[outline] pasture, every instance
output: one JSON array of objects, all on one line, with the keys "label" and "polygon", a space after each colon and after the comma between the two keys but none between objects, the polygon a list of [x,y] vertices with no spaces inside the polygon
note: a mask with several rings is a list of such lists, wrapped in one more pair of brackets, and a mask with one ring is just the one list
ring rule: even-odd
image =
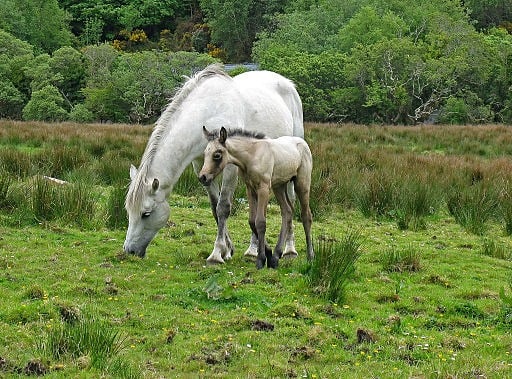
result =
[{"label": "pasture", "polygon": [[[306,124],[306,139],[310,144],[314,161],[311,203],[315,252],[345,245],[351,237],[358,249],[358,259],[339,278],[319,279],[306,260],[304,237],[297,213],[295,219],[298,259],[281,261],[278,270],[257,269],[242,256],[250,235],[244,190],[241,183],[236,193],[234,215],[228,220],[236,250],[232,260],[218,266],[205,265],[217,233],[205,192],[188,168],[169,198],[171,213],[167,227],[163,228],[149,247],[145,259],[124,255],[122,247],[127,224],[123,206],[131,163],[138,164],[151,130],[151,126],[51,124],[1,121],[0,132],[0,378],[42,375],[49,378],[88,377],[136,378],[210,377],[235,378],[503,378],[512,373],[512,128],[501,126],[429,126],[407,127]],[[269,207],[266,236],[271,246],[276,242],[280,225],[279,208],[274,199]],[[67,181],[62,185],[43,179],[44,175]],[[338,261],[326,265],[333,272],[337,272]]]}]

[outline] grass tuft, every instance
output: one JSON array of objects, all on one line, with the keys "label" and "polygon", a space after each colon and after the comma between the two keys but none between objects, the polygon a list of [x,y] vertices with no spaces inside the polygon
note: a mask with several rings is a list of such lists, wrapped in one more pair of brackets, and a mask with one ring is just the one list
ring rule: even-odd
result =
[{"label": "grass tuft", "polygon": [[467,231],[477,235],[483,235],[487,229],[486,224],[491,217],[495,215],[497,205],[497,201],[490,191],[481,185],[476,185],[469,187],[462,187],[458,189],[453,189],[448,197],[447,202],[448,209],[450,213],[460,225],[464,227]]},{"label": "grass tuft", "polygon": [[334,241],[326,239],[322,239],[315,243],[315,258],[312,262],[308,264],[306,272],[311,286],[324,295],[329,300],[340,304],[345,298],[345,289],[349,279],[355,273],[355,264],[361,253],[361,237],[359,232],[350,232],[340,241]]},{"label": "grass tuft", "polygon": [[50,360],[60,361],[66,357],[76,360],[78,365],[83,365],[84,360],[87,359],[87,366],[102,370],[106,370],[112,375],[122,377],[135,377],[127,364],[121,360],[120,354],[126,346],[125,339],[117,330],[113,329],[111,325],[93,318],[84,318],[70,322],[63,322],[53,326],[43,335],[37,346],[39,353]]},{"label": "grass tuft", "polygon": [[419,253],[411,246],[404,250],[399,250],[395,248],[392,248],[386,252],[384,254],[381,258],[381,262],[384,271],[391,272],[415,272],[420,271],[421,267],[421,257]]}]

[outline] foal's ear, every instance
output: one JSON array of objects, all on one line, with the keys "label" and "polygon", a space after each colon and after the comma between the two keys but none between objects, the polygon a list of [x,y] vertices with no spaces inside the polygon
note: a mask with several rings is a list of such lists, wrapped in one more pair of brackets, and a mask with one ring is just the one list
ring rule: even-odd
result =
[{"label": "foal's ear", "polygon": [[219,137],[219,141],[222,145],[223,144],[226,142],[227,136],[227,129],[226,131],[225,127],[221,127]]},{"label": "foal's ear", "polygon": [[211,133],[207,130],[205,126],[203,124],[203,134],[206,138],[207,139],[209,140],[210,138]]}]

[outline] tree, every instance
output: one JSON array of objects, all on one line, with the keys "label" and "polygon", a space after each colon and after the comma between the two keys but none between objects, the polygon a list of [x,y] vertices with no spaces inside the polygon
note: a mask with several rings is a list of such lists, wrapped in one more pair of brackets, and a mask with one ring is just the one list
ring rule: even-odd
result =
[{"label": "tree", "polygon": [[18,38],[28,42],[39,52],[44,52],[49,53],[63,46],[70,45],[72,40],[72,35],[69,29],[69,15],[60,8],[57,0],[3,0],[0,4],[0,27],[8,31]]},{"label": "tree", "polygon": [[176,0],[105,0],[101,1],[93,0],[60,0],[61,6],[73,15],[72,30],[85,44],[96,43],[108,40],[113,40],[123,28],[129,32],[135,29],[142,29],[152,37],[157,37],[160,31],[174,25],[175,17],[183,12],[186,5],[184,2]]},{"label": "tree", "polygon": [[[303,98],[306,119],[336,121],[343,119],[357,122],[408,123],[421,122],[447,108],[467,109],[466,119],[470,122],[487,122],[508,117],[509,95],[510,50],[503,45],[504,36],[489,38],[475,31],[463,7],[456,0],[420,0],[412,8],[409,0],[386,2],[380,0],[352,1],[333,0],[329,2],[320,0],[317,6],[304,7],[275,18],[276,28],[260,34],[253,48],[253,57],[264,68],[284,73],[298,84],[299,92]],[[339,56],[342,69],[335,69],[329,58]],[[323,61],[330,62],[331,72],[321,69]],[[338,7],[340,11],[334,12],[332,7]],[[465,107],[461,107],[460,99],[464,101]]]},{"label": "tree", "polygon": [[65,101],[57,88],[51,85],[47,85],[41,89],[34,91],[30,100],[23,109],[23,117],[25,120],[48,121],[65,121],[68,117],[68,113],[64,108]]},{"label": "tree", "polygon": [[172,53],[156,51],[146,51],[134,53],[119,53],[107,44],[94,47],[90,47],[84,52],[89,65],[87,76],[87,83],[84,89],[86,108],[92,112],[98,120],[120,122],[133,122],[142,123],[154,121],[159,115],[178,85],[182,80],[183,75],[191,75],[216,60],[204,54],[185,52]]},{"label": "tree", "polygon": [[25,68],[33,58],[32,46],[27,43],[16,38],[7,32],[0,30],[0,117],[13,118],[21,118],[21,110],[26,102],[29,91],[29,81],[24,72]]},{"label": "tree", "polygon": [[227,60],[231,62],[241,62],[246,61],[250,58],[252,45],[258,32],[262,31],[268,24],[270,16],[283,11],[290,1],[275,0],[201,0],[200,3],[211,31],[212,42],[226,50],[227,56]]}]

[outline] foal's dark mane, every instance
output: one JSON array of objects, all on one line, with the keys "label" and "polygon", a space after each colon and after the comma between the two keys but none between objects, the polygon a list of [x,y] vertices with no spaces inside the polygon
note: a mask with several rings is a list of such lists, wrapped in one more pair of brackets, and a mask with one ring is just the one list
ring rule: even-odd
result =
[{"label": "foal's dark mane", "polygon": [[242,129],[236,128],[238,129],[228,129],[227,131],[228,137],[234,137],[238,136],[242,137],[260,139],[264,139],[266,138],[265,134],[257,132],[244,130]]},{"label": "foal's dark mane", "polygon": [[[249,131],[238,128],[234,128],[236,129],[226,129],[227,131],[227,136],[230,137],[240,137],[247,138],[264,139],[266,138],[265,134],[253,131]],[[216,139],[219,138],[219,133],[221,133],[217,130],[218,131],[208,132],[207,138],[209,142]]]}]

